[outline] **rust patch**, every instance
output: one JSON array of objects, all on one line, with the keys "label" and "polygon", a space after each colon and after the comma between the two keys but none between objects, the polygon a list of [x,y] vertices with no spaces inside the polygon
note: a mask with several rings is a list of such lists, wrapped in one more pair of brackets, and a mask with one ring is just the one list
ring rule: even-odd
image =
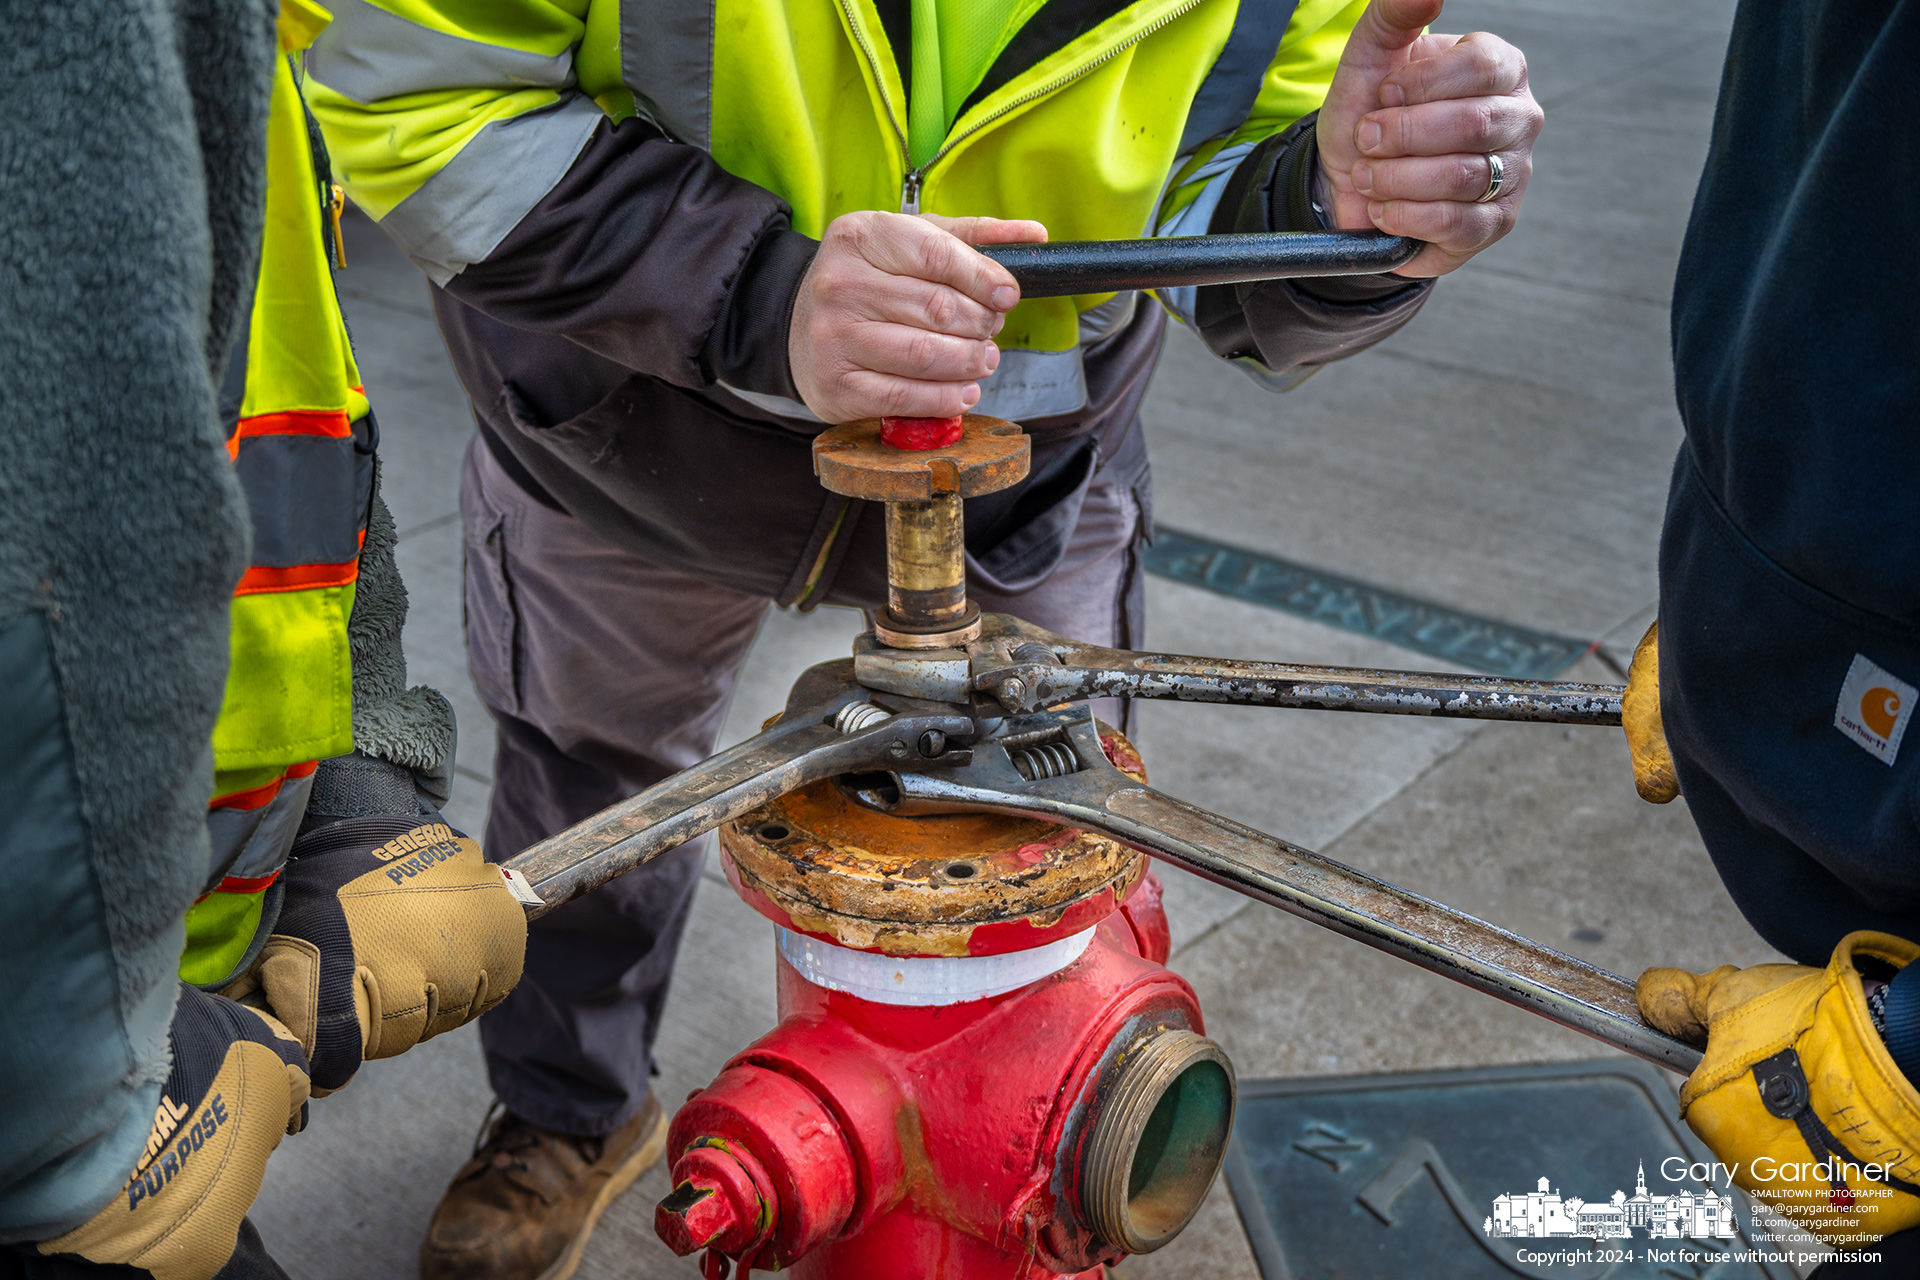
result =
[{"label": "rust patch", "polygon": [[[1073,908],[1105,895],[1116,904],[1141,873],[1143,856],[1098,833],[996,814],[936,815],[908,818],[875,812],[854,802],[831,782],[821,782],[781,797],[721,828],[721,839],[742,887],[763,895],[799,928],[853,947],[897,954],[965,955],[977,927],[1024,922],[1042,930],[1058,924]],[[1103,724],[1101,741],[1110,758],[1135,766],[1127,772],[1144,782],[1138,755],[1124,737]]]},{"label": "rust patch", "polygon": [[925,1147],[922,1116],[917,1105],[911,1101],[904,1101],[896,1110],[894,1116],[895,1133],[903,1163],[903,1199],[916,1209],[944,1218],[947,1207],[945,1194]]},{"label": "rust patch", "polygon": [[903,450],[883,443],[881,419],[870,419],[832,427],[816,436],[812,447],[815,473],[828,491],[852,497],[889,502],[927,500],[937,493],[957,492],[963,497],[974,497],[1002,490],[1028,475],[1031,461],[1031,441],[1019,426],[993,417],[969,414],[964,417],[961,437],[952,444],[929,450]]}]

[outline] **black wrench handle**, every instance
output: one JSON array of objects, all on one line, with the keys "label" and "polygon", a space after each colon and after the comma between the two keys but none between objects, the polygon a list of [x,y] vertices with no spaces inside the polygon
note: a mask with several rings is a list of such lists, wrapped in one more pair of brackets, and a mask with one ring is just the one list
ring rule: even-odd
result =
[{"label": "black wrench handle", "polygon": [[1384,273],[1407,263],[1425,246],[1421,241],[1366,230],[1298,233],[1255,233],[983,246],[979,251],[1010,269],[1027,298],[1109,293],[1127,290],[1261,281],[1271,279]]}]

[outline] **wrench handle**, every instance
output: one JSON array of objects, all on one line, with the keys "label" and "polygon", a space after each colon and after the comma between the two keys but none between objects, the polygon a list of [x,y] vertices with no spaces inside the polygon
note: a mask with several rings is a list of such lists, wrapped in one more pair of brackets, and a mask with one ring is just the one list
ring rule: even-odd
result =
[{"label": "wrench handle", "polygon": [[1365,230],[1298,233],[1254,233],[985,246],[978,250],[1010,270],[1027,298],[1111,293],[1127,290],[1263,281],[1272,279],[1383,273],[1409,262],[1425,245],[1416,240]]},{"label": "wrench handle", "polygon": [[1701,1052],[1650,1027],[1641,1018],[1630,980],[1440,903],[1379,880],[1313,852],[1145,787],[1112,793],[1103,807],[1112,820],[1092,824],[1130,845],[1181,866],[1215,882],[1670,1069],[1689,1074],[1700,1060]]}]

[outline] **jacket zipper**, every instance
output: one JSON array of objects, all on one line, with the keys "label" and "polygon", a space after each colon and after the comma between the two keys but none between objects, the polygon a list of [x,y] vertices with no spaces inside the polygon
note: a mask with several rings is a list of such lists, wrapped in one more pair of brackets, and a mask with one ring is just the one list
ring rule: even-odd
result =
[{"label": "jacket zipper", "polygon": [[[1088,74],[1199,6],[1205,0],[1188,0],[1084,66],[1024,93],[948,140],[923,165],[909,168],[903,180],[900,213],[919,214],[920,196],[926,173],[957,145],[1011,112]],[[867,60],[876,85],[883,83],[877,57],[856,18],[852,0],[840,0],[840,5],[861,52]],[[901,145],[903,156],[910,156],[907,138],[883,92],[881,96],[887,119]]]}]

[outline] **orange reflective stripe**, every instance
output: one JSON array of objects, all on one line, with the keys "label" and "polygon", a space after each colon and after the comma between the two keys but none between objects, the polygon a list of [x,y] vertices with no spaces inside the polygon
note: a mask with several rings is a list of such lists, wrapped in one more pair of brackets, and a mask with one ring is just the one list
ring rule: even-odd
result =
[{"label": "orange reflective stripe", "polygon": [[261,892],[270,887],[280,877],[280,870],[262,877],[245,877],[225,876],[213,892],[241,894],[249,894]]},{"label": "orange reflective stripe", "polygon": [[[357,581],[359,562],[358,557],[350,561],[333,564],[317,564],[283,567],[255,566],[248,569],[235,589],[234,595],[259,594],[303,590],[313,588],[343,586]],[[364,528],[357,533],[358,544],[363,551],[366,533]]]},{"label": "orange reflective stripe", "polygon": [[236,459],[242,439],[273,435],[308,435],[332,438],[349,438],[352,432],[351,422],[345,410],[335,411],[289,410],[240,419],[226,443],[230,459]]},{"label": "orange reflective stripe", "polygon": [[[272,435],[310,435],[346,439],[352,435],[352,418],[349,407],[338,410],[284,410],[240,418],[226,443],[230,459],[237,457],[240,441],[245,438]],[[351,390],[364,399],[364,387],[355,386]]]},{"label": "orange reflective stripe", "polygon": [[261,786],[217,797],[209,803],[209,808],[252,810],[268,805],[278,794],[284,782],[309,776],[317,770],[317,761],[309,761],[295,764],[287,768],[282,775]]},{"label": "orange reflective stripe", "polygon": [[231,876],[223,877],[219,884],[196,899],[194,905],[198,905],[217,893],[222,894],[249,895],[261,893],[272,886],[282,873],[279,869],[264,877],[241,877]]},{"label": "orange reflective stripe", "polygon": [[329,564],[276,567],[255,566],[248,569],[235,589],[235,595],[258,594],[295,591],[324,587],[342,586],[357,581],[359,561],[355,559],[337,564]]}]

